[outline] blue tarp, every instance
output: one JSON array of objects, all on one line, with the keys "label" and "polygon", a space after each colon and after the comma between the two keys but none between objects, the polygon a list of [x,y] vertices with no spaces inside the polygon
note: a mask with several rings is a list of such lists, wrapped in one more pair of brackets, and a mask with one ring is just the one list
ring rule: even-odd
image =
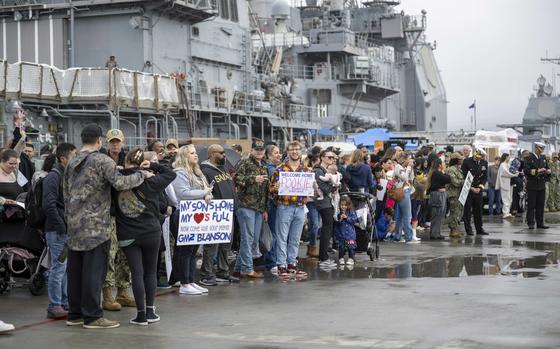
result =
[{"label": "blue tarp", "polygon": [[405,144],[405,150],[413,151],[417,149],[418,149],[419,145],[411,142],[409,142]]},{"label": "blue tarp", "polygon": [[336,136],[336,132],[335,130],[327,129],[318,129],[320,130],[315,130],[315,132],[313,133],[317,134],[317,133],[322,136]]},{"label": "blue tarp", "polygon": [[375,129],[370,129],[360,134],[357,134],[347,140],[352,141],[356,145],[362,144],[366,146],[374,147],[375,141],[386,141],[390,140],[390,138],[394,136],[392,133],[385,129],[377,128],[373,128]]}]

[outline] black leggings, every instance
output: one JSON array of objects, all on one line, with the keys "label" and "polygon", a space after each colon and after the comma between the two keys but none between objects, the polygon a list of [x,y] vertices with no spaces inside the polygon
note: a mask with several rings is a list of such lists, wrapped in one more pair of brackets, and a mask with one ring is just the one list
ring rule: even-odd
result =
[{"label": "black leggings", "polygon": [[160,240],[160,236],[157,237],[144,239],[135,241],[130,245],[122,248],[128,262],[131,273],[132,281],[132,287],[138,312],[139,311],[145,311],[145,306],[153,307],[155,298],[157,283],[157,261],[159,252]]},{"label": "black leggings", "polygon": [[324,261],[329,259],[329,255],[328,253],[332,236],[334,224],[334,208],[332,206],[318,210],[321,217],[322,223],[320,234],[319,257],[320,261]]},{"label": "black leggings", "polygon": [[349,258],[354,259],[355,255],[355,250],[353,249],[346,249],[344,246],[342,247],[339,246],[339,259],[343,259],[347,251],[348,253]]}]

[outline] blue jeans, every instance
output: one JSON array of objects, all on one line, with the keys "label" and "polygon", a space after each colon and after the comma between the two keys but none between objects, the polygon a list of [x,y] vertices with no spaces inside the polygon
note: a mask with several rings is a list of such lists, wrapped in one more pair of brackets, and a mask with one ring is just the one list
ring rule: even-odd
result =
[{"label": "blue jeans", "polygon": [[268,222],[272,235],[273,240],[272,241],[272,246],[270,251],[265,254],[265,267],[270,270],[272,267],[276,266],[276,246],[275,248],[276,240],[276,218],[277,204],[273,201],[269,199],[268,212]]},{"label": "blue jeans", "polygon": [[407,241],[411,240],[413,236],[413,232],[411,222],[412,217],[411,204],[410,193],[410,189],[404,189],[404,196],[401,202],[397,203],[398,209],[399,214],[396,222],[395,231],[395,239],[400,241],[401,237],[401,231],[404,230],[405,238],[406,242]]},{"label": "blue jeans", "polygon": [[289,205],[278,205],[276,221],[276,232],[277,236],[276,243],[276,249],[277,257],[276,262],[277,266],[285,267],[289,264],[296,265],[299,251],[299,244],[304,223],[305,215],[303,206]]},{"label": "blue jeans", "polygon": [[308,235],[309,245],[314,246],[316,245],[316,241],[319,230],[319,222],[320,216],[318,210],[317,210],[314,202],[308,202],[306,206],[308,210],[307,216],[308,222]]},{"label": "blue jeans", "polygon": [[253,272],[253,243],[256,236],[260,235],[263,220],[262,213],[252,209],[246,208],[238,208],[236,214],[239,221],[240,231],[240,243],[239,252],[235,266],[234,271],[244,274]]},{"label": "blue jeans", "polygon": [[[492,214],[498,215],[500,214],[502,209],[501,202],[501,194],[500,190],[497,190],[493,188],[489,187],[487,193],[488,191],[488,203],[489,215],[494,215]],[[495,205],[495,210],[494,207],[494,203]]]},{"label": "blue jeans", "polygon": [[61,306],[68,306],[67,285],[67,278],[66,261],[62,262],[62,263],[57,260],[62,251],[69,235],[65,234],[59,234],[55,231],[45,232],[46,242],[50,251],[51,265],[48,278],[48,294],[49,302],[48,309]]}]

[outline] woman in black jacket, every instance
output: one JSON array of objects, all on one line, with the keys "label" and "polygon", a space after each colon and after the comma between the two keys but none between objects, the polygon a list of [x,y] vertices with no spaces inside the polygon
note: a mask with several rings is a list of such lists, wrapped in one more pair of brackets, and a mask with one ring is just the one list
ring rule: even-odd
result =
[{"label": "woman in black jacket", "polygon": [[451,183],[451,177],[445,173],[446,169],[445,164],[441,158],[436,158],[432,163],[431,169],[428,175],[428,180],[429,204],[431,208],[431,215],[430,238],[432,240],[443,240],[445,239],[441,234],[441,226],[445,218],[447,197],[446,188],[447,184]]},{"label": "woman in black jacket", "polygon": [[[138,312],[136,318],[129,320],[132,325],[148,325],[148,323],[157,322],[160,318],[155,312],[154,302],[155,298],[157,281],[157,262],[162,231],[160,221],[160,203],[159,194],[175,179],[176,175],[172,170],[165,166],[152,162],[149,168],[156,175],[145,180],[139,187],[129,190],[117,192],[115,199],[117,234],[119,245],[124,251],[131,271],[133,292]],[[139,171],[144,161],[144,152],[139,148],[135,148],[126,155],[125,168],[120,172],[126,176]]]}]

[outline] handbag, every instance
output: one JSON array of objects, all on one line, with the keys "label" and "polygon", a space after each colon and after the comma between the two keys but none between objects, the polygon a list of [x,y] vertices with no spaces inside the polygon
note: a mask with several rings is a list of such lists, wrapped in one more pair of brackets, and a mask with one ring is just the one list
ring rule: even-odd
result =
[{"label": "handbag", "polygon": [[402,187],[394,187],[390,189],[389,189],[387,194],[389,198],[398,203],[402,201],[404,197],[404,188]]}]

